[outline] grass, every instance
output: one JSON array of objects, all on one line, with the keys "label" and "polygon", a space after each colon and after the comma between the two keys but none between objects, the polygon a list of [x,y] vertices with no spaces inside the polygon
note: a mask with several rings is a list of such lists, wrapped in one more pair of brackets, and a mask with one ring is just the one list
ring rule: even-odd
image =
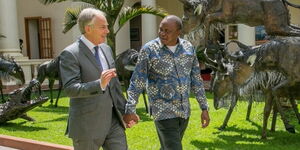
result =
[{"label": "grass", "polygon": [[[285,131],[283,124],[281,120],[277,120],[276,132],[268,132],[268,140],[260,140],[262,124],[263,103],[254,103],[251,115],[251,121],[245,121],[247,102],[239,102],[233,113],[231,118],[225,131],[220,131],[217,129],[222,123],[227,111],[226,109],[215,110],[213,107],[212,98],[211,94],[207,94],[209,104],[211,106],[210,110],[211,124],[205,129],[201,128],[200,119],[200,112],[199,107],[195,99],[191,97],[191,105],[192,113],[188,127],[183,140],[183,149],[186,150],[215,150],[238,150],[242,149],[265,150],[275,150],[288,149],[290,150],[299,149],[300,145],[299,141],[300,137],[300,133],[292,134]],[[22,119],[17,119],[0,126],[0,134],[8,135],[66,145],[72,145],[71,140],[64,135],[66,127],[66,122],[68,115],[68,98],[63,96],[59,101],[59,107],[55,108],[48,102],[41,107],[37,107],[29,112],[28,115],[36,119],[36,122],[29,122]],[[129,148],[131,150],[156,150],[160,147],[158,138],[157,137],[154,124],[152,120],[145,112],[143,101],[141,98],[137,110],[137,111],[141,118],[139,124],[130,129],[126,130],[127,137]],[[294,118],[291,123],[294,125],[299,133],[300,127]],[[268,126],[270,127],[270,122]]]}]

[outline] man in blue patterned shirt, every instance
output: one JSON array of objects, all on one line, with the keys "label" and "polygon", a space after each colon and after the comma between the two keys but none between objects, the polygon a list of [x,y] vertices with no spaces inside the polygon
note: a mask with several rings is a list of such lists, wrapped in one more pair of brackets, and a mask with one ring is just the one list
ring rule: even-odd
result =
[{"label": "man in blue patterned shirt", "polygon": [[190,112],[190,106],[189,97],[190,91],[193,91],[201,109],[202,109],[201,120],[203,128],[207,127],[209,123],[208,106],[203,85],[203,81],[200,75],[199,63],[194,49],[191,43],[179,37],[182,27],[181,19],[176,16],[172,15],[164,18],[160,24],[159,29],[159,38],[153,40],[144,45],[140,52],[134,73],[133,73],[128,91],[128,101],[127,101],[124,119],[128,126],[130,127],[138,122],[139,118],[136,112],[136,106],[139,96],[146,87],[150,105],[155,122],[157,132],[159,137],[162,150],[181,150],[182,146],[181,141],[188,123]]}]

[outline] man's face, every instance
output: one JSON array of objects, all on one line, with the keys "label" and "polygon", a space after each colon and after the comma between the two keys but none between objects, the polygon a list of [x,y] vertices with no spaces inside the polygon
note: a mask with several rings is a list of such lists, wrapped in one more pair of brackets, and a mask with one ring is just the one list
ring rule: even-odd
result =
[{"label": "man's face", "polygon": [[86,32],[85,34],[86,38],[90,40],[93,44],[97,45],[105,42],[107,34],[109,33],[108,24],[106,18],[102,16],[96,16],[93,20],[91,25],[87,25],[85,28]]},{"label": "man's face", "polygon": [[169,20],[162,20],[159,27],[159,37],[162,43],[163,44],[169,46],[173,46],[177,44],[177,40],[180,34],[180,30],[178,28],[177,23],[176,25],[175,21]]}]

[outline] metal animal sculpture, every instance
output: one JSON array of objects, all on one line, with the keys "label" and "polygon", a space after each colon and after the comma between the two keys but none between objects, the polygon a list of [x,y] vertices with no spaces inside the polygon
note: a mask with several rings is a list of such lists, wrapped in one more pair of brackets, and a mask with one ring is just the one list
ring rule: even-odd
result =
[{"label": "metal animal sculpture", "polygon": [[255,48],[249,47],[237,41],[235,41],[242,50],[235,54],[229,54],[228,57],[242,63],[248,64],[253,67],[257,71],[263,71],[270,70],[277,71],[281,73],[286,76],[286,80],[283,81],[277,86],[273,89],[274,93],[277,90],[284,90],[290,87],[297,86],[300,82],[300,37],[286,37],[274,39],[260,46]]},{"label": "metal animal sculpture", "polygon": [[34,119],[28,116],[27,115],[26,113],[32,109],[46,102],[49,99],[46,97],[40,96],[34,99],[31,99],[31,95],[33,90],[39,86],[39,82],[36,80],[32,80],[29,84],[29,85],[23,88],[20,88],[14,91],[9,94],[9,99],[6,103],[0,104],[0,124],[2,124],[8,121],[13,120],[18,118],[22,118],[29,121],[34,121]]},{"label": "metal animal sculpture", "polygon": [[[243,96],[252,98],[248,106],[247,117],[249,120],[249,116],[253,97],[260,100],[265,99],[264,117],[263,121],[262,138],[266,138],[267,123],[270,113],[272,106],[274,111],[272,124],[271,131],[275,131],[275,125],[277,113],[277,109],[280,113],[283,121],[287,131],[295,133],[294,127],[288,123],[288,121],[284,115],[283,111],[280,104],[280,99],[278,98],[275,99],[272,93],[272,88],[276,87],[281,81],[285,80],[285,77],[281,73],[272,71],[262,72],[257,72],[253,71],[251,67],[248,67],[241,64],[235,64],[235,66],[229,71],[225,73],[217,72],[214,77],[212,90],[214,94],[214,105],[215,109],[219,109],[224,103],[224,100],[229,99],[231,103],[228,111],[223,123],[219,129],[223,130],[227,125],[233,110],[236,105],[238,99],[239,99]],[[281,97],[289,98],[298,119],[300,122],[300,118],[297,107],[294,100],[290,95],[290,93],[281,93]],[[261,92],[258,94],[256,93]]]},{"label": "metal animal sculpture", "polygon": [[[272,103],[273,97],[286,97],[292,99],[291,103],[293,104],[295,98],[300,98],[299,90],[300,88],[300,77],[299,73],[300,69],[300,53],[299,49],[300,45],[300,37],[288,37],[272,40],[260,46],[261,47],[252,48],[242,44],[242,43],[235,41],[239,46],[243,50],[237,52],[234,54],[229,54],[228,57],[238,62],[239,62],[240,66],[243,65],[243,68],[248,68],[253,71],[243,72],[244,77],[254,72],[267,71],[274,71],[280,73],[286,77],[282,80],[277,81],[277,85],[268,88],[269,101],[267,98],[267,103]],[[278,101],[274,100],[280,113],[283,113],[280,109]],[[270,113],[268,109],[265,109],[265,113],[269,114]],[[293,127],[286,127],[291,132]],[[268,118],[264,118],[265,124],[267,119]],[[294,110],[297,111],[295,107],[294,106]]]},{"label": "metal animal sculpture", "polygon": [[4,98],[2,88],[2,79],[6,80],[10,80],[12,78],[19,80],[24,84],[25,82],[24,72],[23,71],[20,65],[19,65],[12,59],[5,58],[2,56],[0,56],[0,90],[3,103],[5,101]]},{"label": "metal animal sculpture", "polygon": [[[37,70],[38,70],[37,79],[41,84],[43,83],[46,78],[48,78],[49,84],[48,86],[50,90],[50,103],[53,104],[53,88],[55,80],[58,80],[59,82],[59,88],[58,93],[55,104],[55,107],[57,107],[60,94],[61,94],[62,86],[62,82],[61,80],[59,66],[60,58],[58,55],[57,57],[50,61],[45,62],[39,66]],[[41,95],[41,87],[39,87],[39,91]]]},{"label": "metal animal sculpture", "polygon": [[205,41],[208,41],[209,32],[209,28],[211,24],[218,22],[226,24],[233,24],[238,23],[245,24],[249,26],[255,26],[264,25],[268,35],[289,36],[300,36],[300,29],[290,24],[289,10],[287,9],[287,5],[294,7],[300,8],[300,6],[290,3],[286,0],[180,0],[184,5],[183,26],[184,33],[188,33],[196,27],[200,25],[204,24],[205,28]]},{"label": "metal animal sculpture", "polygon": [[[214,105],[217,110],[221,107],[230,105],[228,112],[222,125],[219,129],[224,130],[229,120],[232,112],[239,98],[243,97],[250,101],[249,102],[247,113],[246,120],[249,120],[252,104],[253,99],[261,101],[266,101],[265,108],[264,119],[267,119],[268,119],[270,113],[266,111],[270,111],[272,106],[273,99],[271,89],[287,78],[280,73],[275,71],[263,71],[257,72],[252,68],[248,66],[245,66],[238,62],[233,62],[225,58],[224,46],[218,45],[214,46],[210,45],[209,50],[206,49],[204,54],[206,58],[206,62],[215,71],[212,82],[212,91],[214,95]],[[277,107],[279,107],[281,115],[287,131],[294,133],[295,132],[294,127],[290,125],[284,115],[280,105],[273,107],[273,118],[272,122],[271,131],[275,131],[275,127],[277,114]],[[297,107],[293,98],[290,93],[284,92],[280,94],[285,98],[289,98],[297,117],[300,123],[300,118]],[[262,138],[266,138],[266,124],[264,124]],[[207,51],[213,51],[213,55],[207,55]],[[267,120],[266,120],[262,123],[267,123]],[[274,99],[278,101],[282,99],[280,99]],[[265,96],[266,98],[261,97]]]},{"label": "metal animal sculpture", "polygon": [[[138,53],[136,50],[132,49],[127,49],[122,53],[117,56],[115,61],[117,73],[120,78],[120,80],[124,82],[124,86],[126,90],[129,88],[129,84],[132,73],[138,60]],[[145,92],[143,92],[143,97],[147,113],[151,112],[148,107],[147,100],[145,94]],[[127,92],[126,95],[128,98]]]},{"label": "metal animal sculpture", "polygon": [[115,61],[117,73],[120,78],[124,83],[126,90],[129,86],[129,81],[138,59],[138,52],[136,50],[132,49],[127,49],[122,53],[117,56]]}]

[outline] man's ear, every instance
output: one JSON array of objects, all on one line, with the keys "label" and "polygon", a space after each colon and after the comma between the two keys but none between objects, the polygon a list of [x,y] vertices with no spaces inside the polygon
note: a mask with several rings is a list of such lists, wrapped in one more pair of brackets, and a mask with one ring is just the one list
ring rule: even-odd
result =
[{"label": "man's ear", "polygon": [[85,31],[85,33],[87,33],[91,32],[92,27],[89,25],[88,25],[84,27]]},{"label": "man's ear", "polygon": [[182,29],[178,29],[177,31],[180,37],[182,36],[183,38],[183,34]]}]

